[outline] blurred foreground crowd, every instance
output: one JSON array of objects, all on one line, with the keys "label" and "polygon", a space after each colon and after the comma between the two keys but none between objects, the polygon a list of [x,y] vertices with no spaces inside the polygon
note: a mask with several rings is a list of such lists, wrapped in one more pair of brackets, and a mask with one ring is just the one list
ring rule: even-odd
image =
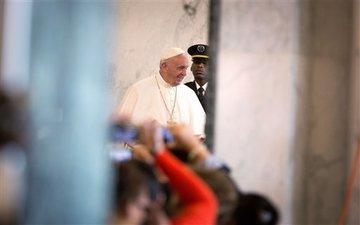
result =
[{"label": "blurred foreground crowd", "polygon": [[[108,224],[150,225],[181,224],[188,224],[205,225],[209,224],[230,225],[267,225],[278,224],[279,214],[275,206],[263,195],[256,193],[244,193],[231,178],[231,169],[208,150],[199,138],[193,134],[190,128],[183,124],[171,124],[165,128],[153,121],[149,121],[136,126],[126,118],[117,116],[111,119],[110,127],[113,146],[122,146],[111,149],[109,153],[111,163],[115,171],[113,179],[113,193],[109,193],[112,201],[112,207],[108,217]],[[22,105],[16,98],[11,98],[4,92],[0,90],[0,225],[21,224],[20,215],[21,208],[23,207],[26,165],[26,154],[24,141],[26,121]]]}]

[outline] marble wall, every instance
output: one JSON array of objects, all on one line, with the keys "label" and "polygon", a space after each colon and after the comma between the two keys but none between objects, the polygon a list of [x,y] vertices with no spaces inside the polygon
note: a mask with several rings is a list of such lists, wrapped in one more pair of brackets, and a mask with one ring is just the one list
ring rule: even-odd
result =
[{"label": "marble wall", "polygon": [[348,120],[349,104],[350,50],[352,23],[352,2],[339,0],[315,1],[285,1],[281,0],[265,1],[238,1],[224,0],[222,8],[219,57],[217,80],[216,136],[215,140],[216,152],[229,162],[234,171],[236,179],[244,190],[265,193],[279,206],[282,214],[282,224],[336,224],[343,197],[347,162]]},{"label": "marble wall", "polygon": [[[114,28],[113,33],[114,40],[110,43],[112,51],[109,57],[110,61],[109,85],[112,91],[114,98],[114,105],[118,104],[126,88],[138,80],[148,76],[158,70],[160,56],[162,51],[169,47],[176,46],[185,50],[193,44],[200,43],[207,43],[208,35],[208,16],[209,0],[203,0],[195,1],[196,11],[194,15],[187,14],[183,8],[183,1],[177,0],[139,0],[129,1],[121,0],[114,3],[113,19],[112,23]],[[191,80],[193,75],[189,75],[185,80]]]},{"label": "marble wall", "polygon": [[279,206],[285,223],[290,223],[291,213],[290,195],[291,187],[291,153],[290,149],[294,133],[294,82],[296,75],[296,44],[296,8],[294,3],[286,1],[223,1],[221,21],[220,43],[217,79],[217,98],[215,140],[215,151],[231,165],[235,179],[243,190],[259,192],[267,195]]}]

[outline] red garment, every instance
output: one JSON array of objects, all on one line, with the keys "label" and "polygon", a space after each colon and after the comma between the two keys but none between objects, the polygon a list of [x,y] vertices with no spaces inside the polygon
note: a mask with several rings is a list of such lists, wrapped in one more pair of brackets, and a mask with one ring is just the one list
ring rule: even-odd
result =
[{"label": "red garment", "polygon": [[211,225],[216,224],[218,205],[216,197],[206,183],[199,178],[196,174],[184,165],[169,152],[167,151],[162,151],[156,155],[156,163],[168,177],[170,185],[177,193],[183,204],[183,207],[178,215],[171,219],[172,225]]}]

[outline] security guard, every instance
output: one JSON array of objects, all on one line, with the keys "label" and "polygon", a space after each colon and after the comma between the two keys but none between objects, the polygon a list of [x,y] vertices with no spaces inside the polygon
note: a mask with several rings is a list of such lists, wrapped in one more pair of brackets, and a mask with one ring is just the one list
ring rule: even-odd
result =
[{"label": "security guard", "polygon": [[206,91],[208,83],[208,79],[207,75],[208,71],[208,58],[209,60],[208,51],[208,46],[203,44],[197,44],[188,48],[187,52],[191,55],[192,59],[192,63],[191,70],[193,74],[194,78],[194,81],[186,83],[184,84],[186,85],[192,89],[196,94],[200,102],[203,107],[205,112],[206,112],[206,100],[205,102],[206,95]]}]

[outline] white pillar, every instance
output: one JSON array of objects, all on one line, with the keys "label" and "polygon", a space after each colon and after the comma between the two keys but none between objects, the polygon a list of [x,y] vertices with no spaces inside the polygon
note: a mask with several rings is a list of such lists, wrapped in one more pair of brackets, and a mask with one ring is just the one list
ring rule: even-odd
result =
[{"label": "white pillar", "polygon": [[31,1],[20,1],[6,0],[4,3],[4,15],[2,36],[1,71],[0,83],[3,88],[12,93],[17,94],[26,91],[28,87],[29,77],[29,60],[30,40],[31,18]]},{"label": "white pillar", "polygon": [[105,224],[108,211],[108,202],[110,195],[109,183],[110,179],[108,158],[104,146],[106,138],[107,98],[105,87],[107,46],[108,30],[109,3],[105,1],[34,1],[33,6],[32,27],[30,85],[31,144],[29,163],[29,184],[26,224]]}]

